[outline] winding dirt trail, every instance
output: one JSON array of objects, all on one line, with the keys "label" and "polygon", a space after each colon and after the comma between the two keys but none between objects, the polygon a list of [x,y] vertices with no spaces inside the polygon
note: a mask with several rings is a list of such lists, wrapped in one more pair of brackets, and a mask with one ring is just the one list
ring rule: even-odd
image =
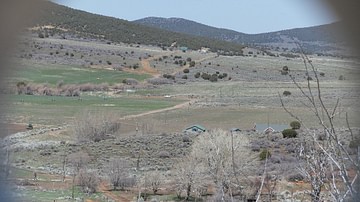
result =
[{"label": "winding dirt trail", "polygon": [[157,113],[165,112],[166,111],[170,111],[172,110],[184,108],[190,106],[196,100],[192,100],[190,101],[186,101],[188,102],[181,103],[172,107],[165,108],[156,110],[154,110],[142,113],[133,115],[128,115],[121,118],[119,119],[122,120],[136,118],[140,117]]}]

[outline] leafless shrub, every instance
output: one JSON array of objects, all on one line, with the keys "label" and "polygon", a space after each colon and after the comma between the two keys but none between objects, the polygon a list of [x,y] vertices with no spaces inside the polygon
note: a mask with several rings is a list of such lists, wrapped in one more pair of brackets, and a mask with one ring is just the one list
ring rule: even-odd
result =
[{"label": "leafless shrub", "polygon": [[70,97],[75,96],[79,96],[80,94],[79,87],[75,85],[64,85],[60,90],[59,88],[60,94],[61,94],[65,96],[69,96]]},{"label": "leafless shrub", "polygon": [[294,174],[292,174],[288,176],[287,177],[287,181],[292,182],[296,182],[304,180],[304,176],[302,174],[298,173]]},{"label": "leafless shrub", "polygon": [[59,80],[56,85],[58,89],[59,88],[62,88],[64,84],[64,81],[63,80]]},{"label": "leafless shrub", "polygon": [[125,188],[135,186],[136,182],[136,178],[132,176],[131,177],[129,173],[131,169],[130,164],[127,160],[119,158],[112,158],[110,160],[106,170],[108,176],[111,184],[113,185],[113,188],[115,191],[118,186],[121,190],[125,190]]},{"label": "leafless shrub", "polygon": [[78,151],[80,152],[73,153],[69,155],[68,154],[67,160],[68,158],[67,162],[73,167],[74,173],[78,173],[90,160],[90,158],[88,154],[82,151]]},{"label": "leafless shrub", "polygon": [[280,164],[281,162],[281,158],[278,156],[271,156],[270,161],[271,163],[276,164]]},{"label": "leafless shrub", "polygon": [[258,152],[260,151],[260,146],[259,145],[251,144],[251,151]]},{"label": "leafless shrub", "polygon": [[170,158],[171,156],[171,154],[167,151],[161,151],[158,153],[158,157],[161,158]]},{"label": "leafless shrub", "polygon": [[109,90],[109,84],[107,83],[103,83],[95,85],[94,90],[97,91],[105,91]]},{"label": "leafless shrub", "polygon": [[[222,130],[212,130],[212,131],[204,133],[197,137],[197,138],[193,145],[193,149],[191,155],[197,159],[199,164],[204,168],[204,176],[210,180],[216,188],[217,191],[225,197],[225,195],[231,196],[238,194],[244,194],[242,192],[244,188],[250,186],[250,181],[248,177],[254,171],[253,167],[258,165],[259,162],[256,157],[257,155],[250,152],[247,146],[249,142],[248,136],[242,134],[234,135]],[[239,153],[243,155],[234,155]]]},{"label": "leafless shrub", "polygon": [[294,153],[298,150],[296,150],[296,146],[292,144],[287,145],[285,147],[285,151],[289,153]]},{"label": "leafless shrub", "polygon": [[147,82],[153,85],[159,85],[168,84],[172,84],[173,82],[172,80],[163,78],[151,78],[147,80]]},{"label": "leafless shrub", "polygon": [[185,200],[189,199],[192,193],[197,193],[200,195],[207,191],[204,185],[207,178],[204,174],[204,168],[198,161],[194,155],[188,155],[178,161],[174,167],[175,167],[173,174],[173,179],[175,183],[175,190],[178,198],[180,199],[183,193],[185,193]]},{"label": "leafless shrub", "polygon": [[80,169],[81,171],[87,164],[90,160],[90,158],[88,154],[82,151],[78,151],[80,152],[73,153],[67,156],[67,163],[68,161],[70,166],[71,165],[73,170],[72,175],[73,176],[72,183],[72,198],[74,198],[75,190],[75,179],[76,175],[80,173]]},{"label": "leafless shrub", "polygon": [[142,183],[145,188],[145,190],[149,190],[148,189],[152,190],[153,194],[157,194],[157,193],[159,190],[161,185],[164,181],[164,178],[162,174],[158,171],[152,171],[145,174],[145,175]]},{"label": "leafless shrub", "polygon": [[75,118],[74,123],[72,127],[74,134],[78,141],[79,142],[85,142],[89,141],[102,140],[106,138],[108,134],[112,134],[116,132],[120,129],[120,123],[114,114],[109,112],[97,112],[85,111],[79,115]]},{"label": "leafless shrub", "polygon": [[124,88],[124,84],[120,83],[116,83],[118,84],[115,84],[111,87],[114,89],[119,90],[123,90]]},{"label": "leafless shrub", "polygon": [[182,140],[184,142],[191,142],[191,140],[189,136],[187,135],[183,135]]},{"label": "leafless shrub", "polygon": [[82,84],[78,85],[78,89],[83,92],[93,91],[94,89],[94,85],[89,83],[85,83],[87,84]]},{"label": "leafless shrub", "polygon": [[267,148],[271,147],[270,146],[270,143],[265,139],[255,139],[257,140],[253,140],[250,142],[251,146],[255,146],[256,148],[256,146],[262,149]]},{"label": "leafless shrub", "polygon": [[295,157],[288,155],[284,155],[282,156],[281,157],[281,161],[285,163],[292,163],[297,162],[297,159]]},{"label": "leafless shrub", "polygon": [[78,185],[81,187],[82,191],[88,194],[95,193],[97,189],[98,183],[99,185],[99,180],[95,172],[89,172],[85,169],[81,169],[78,174],[77,177],[78,181]]}]

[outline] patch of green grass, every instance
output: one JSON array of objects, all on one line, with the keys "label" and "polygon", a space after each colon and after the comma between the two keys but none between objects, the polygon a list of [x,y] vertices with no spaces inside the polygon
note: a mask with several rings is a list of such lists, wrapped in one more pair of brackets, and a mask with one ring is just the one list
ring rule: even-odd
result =
[{"label": "patch of green grass", "polygon": [[104,69],[100,69],[88,68],[78,66],[56,65],[52,64],[52,65],[35,64],[31,64],[23,67],[19,67],[19,69],[14,75],[15,78],[11,80],[20,81],[26,81],[36,83],[48,83],[54,85],[59,81],[63,80],[65,84],[73,84],[94,83],[92,84],[108,83],[111,85],[115,83],[121,83],[124,79],[129,78],[133,78],[137,80],[142,81],[152,76],[145,74],[137,74],[120,71]]},{"label": "patch of green grass", "polygon": [[[72,192],[71,187],[70,189],[64,190],[45,190],[25,189],[20,191],[21,197],[23,200],[30,201],[43,202],[47,202],[56,200],[58,202],[62,202],[75,201],[71,199]],[[98,201],[107,201],[104,198],[102,193],[95,193],[89,196],[81,192],[79,187],[76,187],[75,192],[74,191],[75,198],[82,199],[95,199]]]},{"label": "patch of green grass", "polygon": [[28,170],[17,168],[13,167],[12,169],[11,167],[11,173],[9,177],[12,178],[17,178],[28,179],[32,179],[33,177],[33,172]]},{"label": "patch of green grass", "polygon": [[22,117],[27,120],[14,120],[17,122],[28,122],[34,124],[61,124],[72,118],[77,114],[85,110],[103,111],[110,111],[119,115],[119,117],[131,114],[135,114],[174,106],[184,101],[183,100],[160,98],[141,98],[129,96],[129,97],[104,98],[101,96],[82,96],[82,100],[72,97],[66,97],[60,96],[56,97],[44,96],[22,95],[9,95],[8,98],[10,105],[8,105],[8,115],[13,118],[18,117],[16,118]]}]

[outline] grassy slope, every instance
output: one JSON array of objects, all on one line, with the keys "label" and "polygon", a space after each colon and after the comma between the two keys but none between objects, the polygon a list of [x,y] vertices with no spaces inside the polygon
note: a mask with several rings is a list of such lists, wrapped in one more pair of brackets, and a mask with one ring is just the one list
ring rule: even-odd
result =
[{"label": "grassy slope", "polygon": [[105,83],[105,82],[111,85],[115,83],[121,83],[124,79],[129,78],[133,78],[142,81],[152,76],[144,74],[136,74],[120,71],[110,70],[106,69],[102,69],[86,68],[78,66],[61,65],[45,64],[31,64],[29,65],[24,65],[20,70],[15,72],[13,80],[20,81],[27,81],[35,83],[43,83],[56,84],[57,82],[62,80],[66,84],[73,84],[92,83],[96,84]]},{"label": "grassy slope", "polygon": [[[82,96],[82,101],[78,100],[78,98],[66,97],[33,96],[23,95],[11,95],[13,96],[8,96],[10,104],[8,112],[8,117],[14,121],[12,122],[30,122],[34,124],[62,124],[68,122],[78,113],[80,113],[85,110],[97,110],[102,111],[102,110],[116,113],[120,116],[131,114],[136,114],[148,111],[171,107],[182,102],[182,100],[166,99],[154,99],[131,97],[107,98],[106,100],[101,96]],[[51,100],[55,98],[55,102]]]}]

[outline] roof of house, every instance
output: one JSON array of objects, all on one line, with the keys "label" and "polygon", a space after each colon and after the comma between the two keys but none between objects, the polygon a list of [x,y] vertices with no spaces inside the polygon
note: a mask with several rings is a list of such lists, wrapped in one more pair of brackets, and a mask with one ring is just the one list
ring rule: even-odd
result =
[{"label": "roof of house", "polygon": [[206,131],[206,130],[203,126],[199,125],[193,125],[191,126],[186,128],[185,130],[189,130],[195,128],[200,129],[198,130]]},{"label": "roof of house", "polygon": [[266,133],[272,132],[275,132],[276,130],[271,127],[269,127],[264,130],[262,131]]},{"label": "roof of house", "polygon": [[258,131],[264,131],[270,127],[271,128],[275,130],[273,131],[281,131],[285,129],[289,128],[289,126],[284,124],[256,124],[256,128],[254,128]]}]

